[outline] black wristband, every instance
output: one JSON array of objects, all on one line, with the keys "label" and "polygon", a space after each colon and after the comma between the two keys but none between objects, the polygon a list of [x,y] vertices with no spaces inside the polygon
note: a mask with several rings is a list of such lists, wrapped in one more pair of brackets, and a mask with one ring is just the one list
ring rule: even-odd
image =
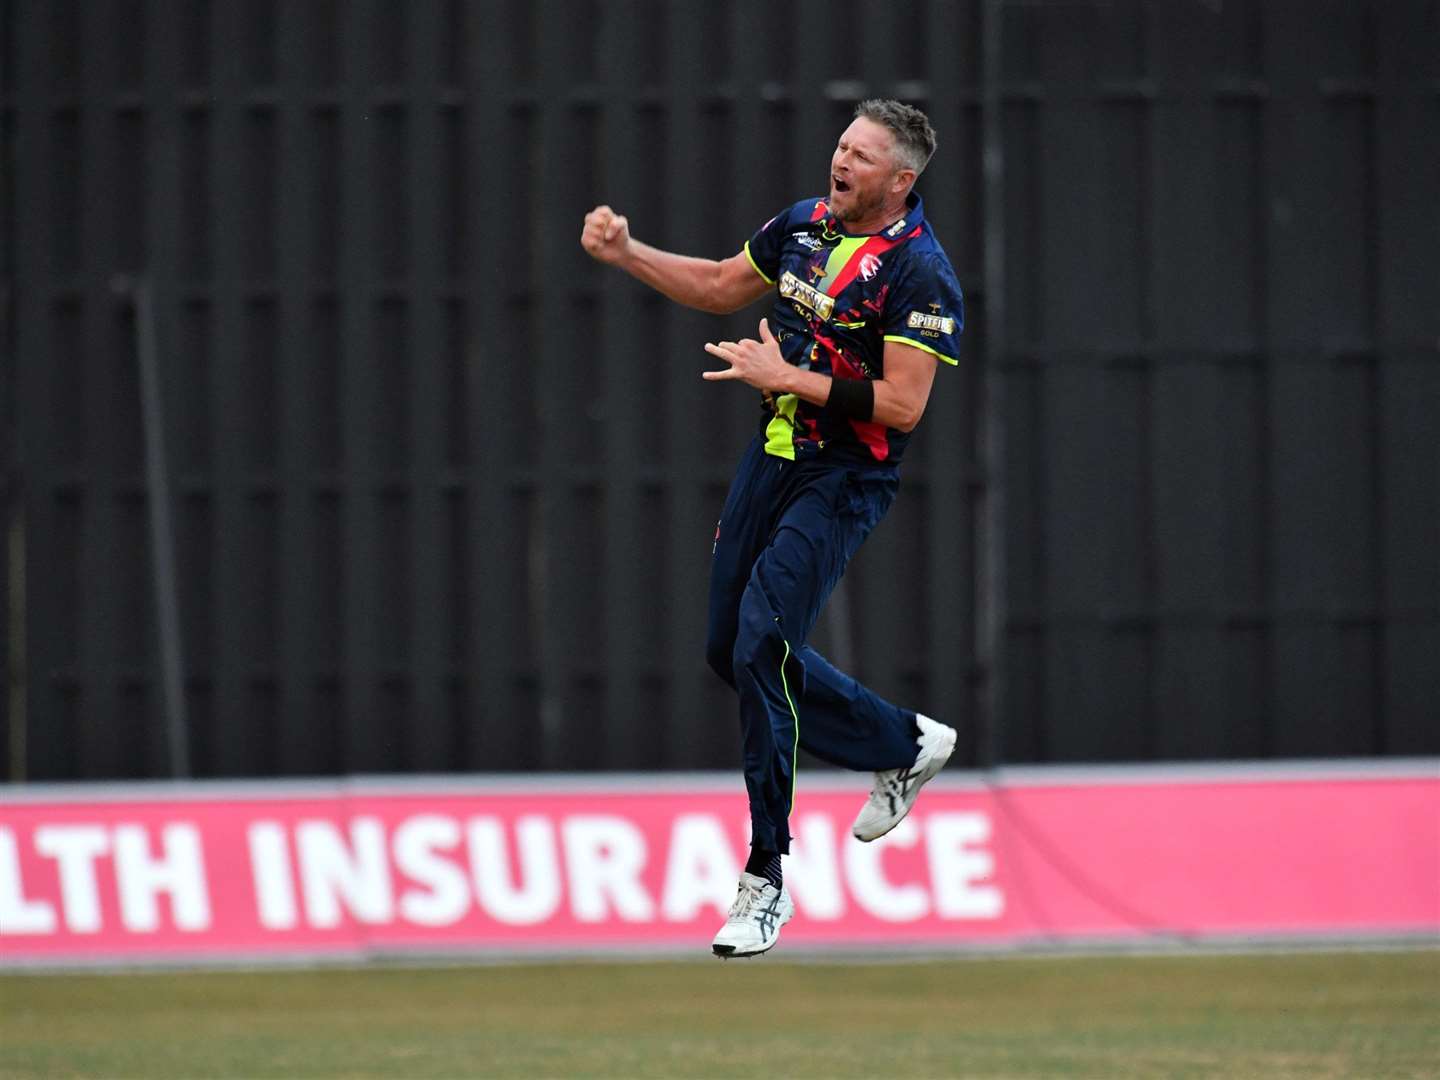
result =
[{"label": "black wristband", "polygon": [[862,421],[872,421],[874,409],[874,394],[873,383],[867,379],[850,379],[832,378],[831,387],[824,409],[828,413]]}]

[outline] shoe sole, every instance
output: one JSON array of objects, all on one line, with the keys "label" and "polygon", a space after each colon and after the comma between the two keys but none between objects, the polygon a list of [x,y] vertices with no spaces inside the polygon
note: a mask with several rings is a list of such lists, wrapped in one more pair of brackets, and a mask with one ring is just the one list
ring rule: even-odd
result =
[{"label": "shoe sole", "polygon": [[948,728],[950,734],[947,745],[942,753],[937,753],[928,764],[916,787],[916,797],[894,821],[882,831],[871,836],[863,837],[852,830],[852,835],[858,840],[867,843],[877,840],[892,831],[906,818],[918,799],[919,790],[939,773],[952,755],[958,739],[957,734],[953,728]]},{"label": "shoe sole", "polygon": [[735,946],[719,945],[712,945],[712,952],[719,959],[747,958],[764,955],[778,943],[778,937],[777,942],[773,942],[763,949],[747,952],[737,952]]},{"label": "shoe sole", "polygon": [[[738,952],[736,946],[712,944],[712,954],[721,959],[746,958],[763,955],[775,947],[779,938],[779,930],[777,929],[775,938],[765,947],[757,950],[742,952]],[[781,928],[791,920],[788,918],[780,924]]]}]

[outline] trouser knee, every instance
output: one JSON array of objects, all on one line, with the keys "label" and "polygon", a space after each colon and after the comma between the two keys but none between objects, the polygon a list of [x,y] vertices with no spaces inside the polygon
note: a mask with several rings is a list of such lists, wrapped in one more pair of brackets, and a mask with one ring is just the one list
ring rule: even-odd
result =
[{"label": "trouser knee", "polygon": [[786,648],[783,636],[775,619],[763,605],[746,603],[742,606],[738,629],[729,659],[733,674],[738,679],[750,673],[763,680],[766,676],[762,673],[768,668],[780,668]]}]

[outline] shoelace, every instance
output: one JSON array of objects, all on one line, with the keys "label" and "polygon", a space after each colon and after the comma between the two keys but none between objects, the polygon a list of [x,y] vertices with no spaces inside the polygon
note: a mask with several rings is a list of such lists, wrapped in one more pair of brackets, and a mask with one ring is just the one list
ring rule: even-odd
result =
[{"label": "shoelace", "polygon": [[743,918],[748,916],[752,908],[759,899],[762,890],[743,885],[729,912],[729,918]]}]

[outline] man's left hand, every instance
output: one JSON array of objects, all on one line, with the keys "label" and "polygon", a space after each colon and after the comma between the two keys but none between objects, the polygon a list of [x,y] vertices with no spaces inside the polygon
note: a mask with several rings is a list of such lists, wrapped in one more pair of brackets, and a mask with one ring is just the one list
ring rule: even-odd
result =
[{"label": "man's left hand", "polygon": [[777,340],[771,332],[766,319],[762,319],[759,324],[760,340],[746,339],[736,342],[706,343],[704,347],[707,352],[727,362],[731,366],[724,370],[703,372],[702,377],[708,381],[739,380],[760,390],[786,391],[785,381],[796,370],[783,359]]}]

